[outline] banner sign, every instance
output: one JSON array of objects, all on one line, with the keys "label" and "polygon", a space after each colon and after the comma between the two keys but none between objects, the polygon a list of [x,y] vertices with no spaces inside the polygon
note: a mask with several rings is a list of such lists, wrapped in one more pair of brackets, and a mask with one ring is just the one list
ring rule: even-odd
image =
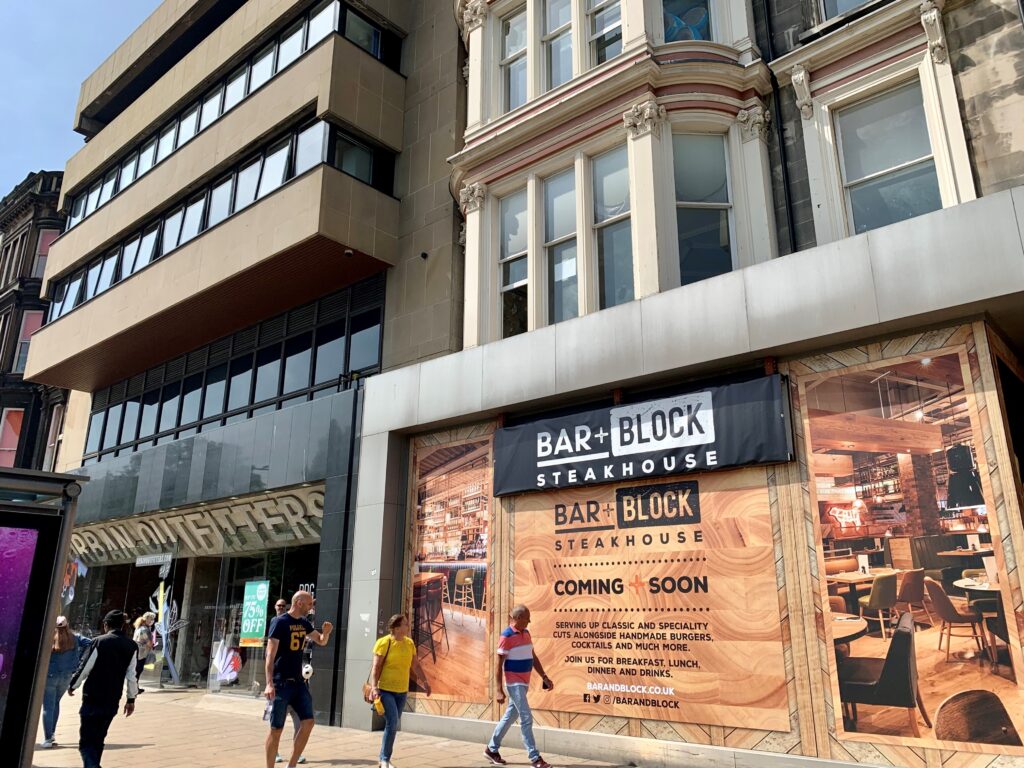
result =
[{"label": "banner sign", "polygon": [[514,601],[530,607],[532,640],[538,656],[554,680],[554,691],[530,690],[534,709],[778,731],[790,731],[782,631],[766,470],[750,468],[731,472],[696,475],[687,480],[651,481],[523,495],[514,499],[515,562]]},{"label": "banner sign", "polygon": [[780,374],[747,381],[649,401],[587,411],[495,431],[494,495],[499,496],[529,491],[559,489],[737,466],[785,462],[793,457],[788,403]]},{"label": "banner sign", "polygon": [[244,587],[240,639],[239,646],[244,647],[262,647],[264,643],[269,592],[269,581],[263,580],[246,582]]}]

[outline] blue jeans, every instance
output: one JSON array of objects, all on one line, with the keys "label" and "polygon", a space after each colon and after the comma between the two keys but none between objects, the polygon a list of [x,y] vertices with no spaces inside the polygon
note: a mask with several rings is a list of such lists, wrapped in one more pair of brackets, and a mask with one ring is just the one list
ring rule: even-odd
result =
[{"label": "blue jeans", "polygon": [[524,685],[508,685],[507,689],[508,695],[508,705],[504,714],[497,724],[488,747],[490,751],[495,752],[499,751],[502,741],[510,728],[518,719],[520,725],[524,746],[531,762],[539,758],[540,754],[537,748],[532,729],[533,717],[527,698],[528,686]]},{"label": "blue jeans", "polygon": [[379,761],[390,761],[395,740],[399,729],[401,716],[407,700],[407,693],[397,693],[380,689],[380,699],[384,708],[385,726],[383,733],[381,749],[379,757]]},{"label": "blue jeans", "polygon": [[74,672],[54,675],[48,675],[45,684],[43,702],[43,716],[44,736],[46,740],[52,740],[54,735],[59,713],[59,707],[62,696],[67,692],[67,690]]}]

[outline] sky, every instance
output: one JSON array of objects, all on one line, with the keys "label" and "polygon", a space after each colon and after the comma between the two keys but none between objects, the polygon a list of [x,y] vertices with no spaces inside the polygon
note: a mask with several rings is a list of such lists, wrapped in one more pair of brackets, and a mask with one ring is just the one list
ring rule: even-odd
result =
[{"label": "sky", "polygon": [[67,160],[83,145],[83,137],[73,131],[74,113],[81,84],[159,4],[161,0],[0,0],[0,26],[4,39],[0,49],[0,69],[3,85],[0,101],[0,198],[6,195],[33,170],[63,170]]}]

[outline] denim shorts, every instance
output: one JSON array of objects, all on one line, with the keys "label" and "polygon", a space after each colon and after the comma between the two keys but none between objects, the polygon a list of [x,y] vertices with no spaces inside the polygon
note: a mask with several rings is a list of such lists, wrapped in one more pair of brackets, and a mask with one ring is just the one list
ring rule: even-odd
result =
[{"label": "denim shorts", "polygon": [[308,686],[304,681],[288,680],[280,682],[275,682],[275,697],[272,704],[270,723],[271,729],[283,729],[287,718],[287,710],[289,706],[294,709],[300,721],[313,719],[314,713],[312,699]]}]

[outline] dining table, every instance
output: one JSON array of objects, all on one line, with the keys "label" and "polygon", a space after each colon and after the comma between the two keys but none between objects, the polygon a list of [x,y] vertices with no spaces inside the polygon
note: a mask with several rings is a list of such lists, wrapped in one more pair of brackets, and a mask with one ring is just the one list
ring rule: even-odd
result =
[{"label": "dining table", "polygon": [[841,572],[826,576],[826,582],[833,584],[844,584],[849,586],[849,590],[845,596],[848,609],[852,613],[858,609],[858,601],[861,596],[860,587],[866,584],[872,584],[876,577],[896,573],[901,573],[901,569],[887,568],[870,568],[867,573],[860,571]]},{"label": "dining table", "polygon": [[993,548],[980,548],[975,550],[969,549],[960,549],[941,551],[936,553],[937,556],[953,558],[967,558],[991,556],[994,552]]},{"label": "dining table", "polygon": [[966,591],[981,594],[992,595],[1000,593],[1000,584],[990,584],[987,580],[978,580],[971,578],[962,578],[954,581],[953,585]]},{"label": "dining table", "polygon": [[862,617],[854,614],[838,613],[832,613],[832,630],[833,640],[835,644],[848,643],[866,634],[868,627],[867,621]]}]

